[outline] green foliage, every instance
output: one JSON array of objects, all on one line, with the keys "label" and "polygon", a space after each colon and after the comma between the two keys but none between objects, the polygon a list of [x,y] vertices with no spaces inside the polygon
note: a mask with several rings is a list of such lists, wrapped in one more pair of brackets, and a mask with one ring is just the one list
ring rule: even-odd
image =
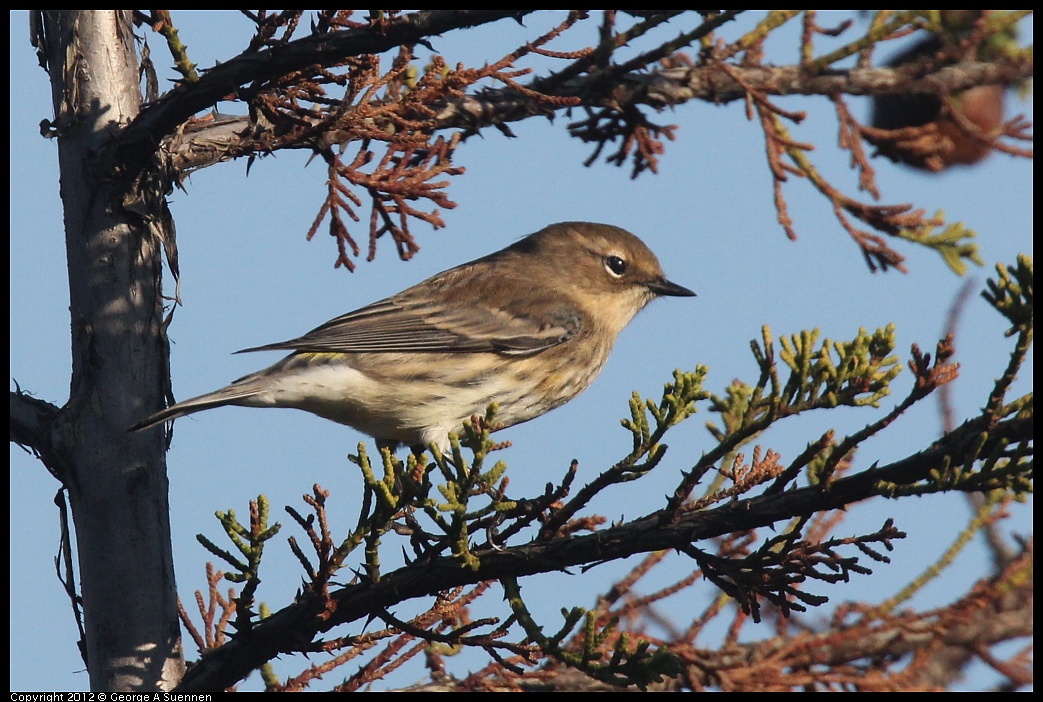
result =
[{"label": "green foliage", "polygon": [[[724,396],[712,396],[712,410],[719,414],[724,425],[723,429],[712,423],[707,426],[715,438],[722,442],[740,432],[744,441],[780,418],[812,410],[839,406],[878,407],[880,400],[890,394],[890,384],[902,370],[897,356],[893,355],[895,336],[893,324],[869,334],[862,328],[852,341],[819,340],[820,332],[816,329],[780,338],[781,349],[777,350],[769,326],[762,327],[762,342],[751,341],[751,347],[762,374],[755,386],[737,381],[727,388]],[[776,355],[790,371],[784,382],[780,376]]]},{"label": "green foliage", "polygon": [[[402,460],[386,446],[379,449],[381,473],[377,473],[364,445],[360,442],[357,454],[347,457],[361,470],[364,486],[361,512],[355,526],[335,548],[324,521],[324,492],[308,500],[316,510],[322,533],[313,532],[313,521],[291,512],[300,525],[309,530],[319,563],[316,568],[294,542],[295,552],[311,578],[326,583],[359,546],[364,546],[364,568],[368,579],[379,581],[381,572],[380,549],[383,538],[391,530],[410,535],[415,558],[432,558],[447,548],[462,565],[474,569],[480,564],[470,545],[471,529],[499,521],[499,514],[515,508],[516,503],[506,497],[503,477],[507,466],[501,461],[485,467],[487,455],[501,447],[490,439],[496,408],[491,406],[485,418],[462,426],[461,437],[450,435],[450,455],[445,455],[432,446],[430,461],[426,452],[412,451]],[[472,455],[470,462],[465,456],[465,449]]]},{"label": "green foliage", "polygon": [[[496,447],[490,436],[490,429],[494,422],[496,408],[495,404],[489,408],[484,421],[463,425],[463,439],[450,435],[451,456],[447,457],[433,448],[434,464],[446,482],[437,487],[444,500],[439,502],[429,497],[423,501],[424,512],[452,541],[452,554],[470,569],[477,569],[479,562],[470,549],[469,525],[496,514],[513,509],[517,504],[505,497],[506,484],[498,487],[507,467],[503,461],[497,461],[489,470],[484,470],[485,459]],[[473,456],[469,464],[465,457],[461,447],[467,447]],[[475,501],[482,503],[475,507]]]},{"label": "green foliage", "polygon": [[981,416],[967,422],[948,437],[951,443],[966,442],[972,449],[962,453],[960,461],[944,455],[940,466],[931,470],[928,479],[921,483],[896,485],[890,482],[881,482],[881,491],[889,496],[930,493],[953,490],[987,493],[997,492],[1019,499],[1031,492],[1034,465],[1032,443],[1017,437],[994,436],[993,431],[999,422],[1005,420],[1031,423],[1033,414],[1033,392],[1009,401],[1007,395],[1030,350],[1033,336],[1033,262],[1030,256],[1022,254],[1014,266],[997,266],[998,278],[988,280],[983,297],[1012,324],[1005,335],[1017,337],[1007,366],[995,383]]},{"label": "green foliage", "polygon": [[255,594],[261,582],[259,571],[265,543],[276,535],[282,527],[279,523],[268,526],[269,504],[265,495],[260,495],[250,506],[250,527],[242,525],[238,520],[234,510],[218,511],[216,516],[223,526],[226,535],[246,561],[219,547],[202,534],[197,535],[197,539],[206,549],[229,565],[235,572],[225,573],[224,578],[232,582],[245,584],[236,599],[236,627],[241,631],[250,628],[255,614],[252,609]]},{"label": "green foliage", "polygon": [[[633,646],[625,633],[616,637],[609,657],[601,646],[611,638],[618,624],[617,619],[611,619],[605,626],[599,626],[595,613],[581,608],[562,609],[564,624],[555,635],[547,637],[530,614],[521,596],[521,588],[515,578],[504,578],[501,582],[505,591],[505,597],[515,617],[524,630],[528,641],[538,646],[543,653],[602,682],[621,687],[636,686],[645,691],[650,684],[661,682],[664,677],[675,677],[684,671],[677,658],[661,647],[651,649],[649,641],[639,639]],[[583,628],[579,640],[583,646],[578,650],[565,642],[582,620]]]},{"label": "green foliage", "polygon": [[[976,233],[961,222],[946,225],[939,233],[937,225],[929,224],[914,230],[903,229],[896,233],[898,237],[927,247],[938,253],[953,272],[961,276],[966,274],[969,262],[979,266],[985,265],[976,243],[970,240],[976,237]],[[944,213],[938,212],[932,221],[943,222]]]},{"label": "green foliage", "polygon": [[634,451],[624,461],[631,470],[637,460],[647,454],[648,459],[641,472],[653,468],[662,457],[665,448],[658,443],[667,430],[683,421],[696,412],[696,402],[710,397],[702,387],[709,370],[704,366],[698,366],[694,372],[674,371],[674,383],[666,383],[661,401],[643,400],[635,391],[630,400],[631,419],[621,419],[621,424],[632,433]]},{"label": "green foliage", "polygon": [[1011,322],[1012,326],[1007,335],[1012,335],[1020,331],[1031,333],[1033,322],[1034,277],[1033,258],[1025,253],[1018,256],[1017,265],[1009,266],[997,265],[998,280],[990,279],[987,283],[987,290],[981,294],[992,306]]}]

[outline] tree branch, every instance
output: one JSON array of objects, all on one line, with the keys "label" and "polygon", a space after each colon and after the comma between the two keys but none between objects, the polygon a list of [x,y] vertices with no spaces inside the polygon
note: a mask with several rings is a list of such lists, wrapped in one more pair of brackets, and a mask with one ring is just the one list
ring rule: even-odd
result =
[{"label": "tree branch", "polygon": [[[946,94],[981,84],[1008,84],[1032,76],[1033,64],[1029,61],[996,63],[968,62],[946,67],[920,78],[910,78],[909,73],[890,68],[870,68],[812,74],[797,66],[728,66],[728,71],[716,64],[706,66],[669,68],[618,75],[608,70],[569,80],[549,92],[553,97],[582,97],[587,105],[609,104],[620,106],[644,104],[659,109],[678,105],[695,99],[718,104],[745,99],[750,89],[768,95],[870,95],[882,92]],[[468,127],[475,129],[497,123],[517,121],[539,114],[546,114],[547,108],[507,87],[483,92],[446,105],[438,116],[439,127]],[[539,91],[539,81],[535,80],[532,89]]]},{"label": "tree branch", "polygon": [[361,582],[329,594],[333,604],[305,597],[268,618],[221,648],[208,652],[186,675],[178,691],[216,691],[232,686],[250,672],[281,653],[295,652],[317,635],[341,624],[369,617],[375,611],[414,598],[432,595],[451,588],[506,577],[519,577],[560,570],[586,563],[623,558],[639,553],[681,548],[703,539],[773,525],[777,522],[832,509],[838,509],[878,495],[880,482],[909,486],[927,478],[931,472],[950,463],[959,465],[973,455],[988,455],[993,445],[1009,442],[1011,437],[1032,438],[1032,419],[1008,419],[996,424],[983,448],[964,438],[985,430],[981,417],[968,422],[927,449],[884,467],[877,467],[831,482],[827,489],[820,486],[803,487],[780,494],[765,494],[732,502],[710,510],[687,513],[664,525],[658,513],[582,537],[562,538],[499,550],[492,548],[473,552],[480,562],[476,569],[462,568],[459,560],[447,557],[415,563],[382,576],[378,582]]},{"label": "tree branch", "polygon": [[53,447],[47,435],[47,429],[60,409],[55,405],[28,395],[20,390],[10,391],[10,441],[29,448],[39,453],[43,453]]},{"label": "tree branch", "polygon": [[131,175],[136,174],[152,155],[156,146],[192,116],[234,95],[244,84],[270,80],[315,65],[332,65],[348,56],[385,52],[398,46],[414,44],[427,37],[509,18],[519,19],[530,11],[506,10],[431,10],[407,14],[388,22],[381,33],[370,28],[345,30],[307,37],[278,47],[242,54],[205,72],[197,82],[180,84],[143,110],[121,135],[114,159]]},{"label": "tree branch", "polygon": [[[1030,544],[1004,572],[978,582],[963,598],[921,616],[908,613],[879,618],[871,611],[843,625],[836,625],[823,632],[803,632],[793,636],[778,636],[717,651],[705,651],[691,647],[678,653],[689,663],[689,676],[703,685],[720,685],[727,691],[752,690],[763,691],[765,681],[771,680],[775,690],[801,686],[808,670],[821,666],[836,669],[866,660],[896,660],[919,653],[919,660],[905,665],[901,674],[906,678],[902,690],[943,689],[955,670],[945,664],[955,656],[966,664],[966,657],[976,651],[981,652],[999,643],[1033,635],[1033,583],[1031,577],[1025,577],[1033,561],[1033,549]],[[888,687],[888,677],[874,668],[871,673],[862,669],[866,691]],[[824,681],[814,689],[824,690],[830,682]],[[842,685],[844,676],[841,672],[834,684]]]},{"label": "tree branch", "polygon": [[[889,68],[866,68],[812,74],[797,66],[729,66],[727,72],[717,65],[670,68],[620,75],[607,71],[584,75],[556,85],[545,94],[560,98],[582,98],[585,106],[612,104],[617,107],[644,105],[660,110],[695,100],[719,104],[744,99],[750,89],[766,95],[871,95],[881,93],[914,93],[947,94],[977,85],[1008,84],[1033,76],[1033,63],[1029,62],[967,62],[943,68],[921,77],[910,77],[908,70]],[[273,138],[248,117],[222,115],[212,122],[193,125],[163,145],[172,166],[182,171],[202,168],[243,153],[264,150]],[[549,105],[511,87],[502,87],[432,105],[436,116],[432,121],[432,129],[458,129],[470,133],[548,113]],[[536,79],[527,87],[538,92],[545,79]],[[132,138],[138,128],[137,123],[128,128],[128,138]],[[195,86],[180,86],[171,92],[190,90]],[[188,119],[181,111],[178,118]]]},{"label": "tree branch", "polygon": [[[871,615],[831,627],[828,631],[802,631],[793,635],[781,634],[716,650],[695,647],[685,640],[665,643],[687,668],[685,678],[648,686],[648,692],[676,691],[679,687],[716,687],[728,691],[752,691],[809,689],[838,691],[857,684],[857,691],[894,691],[894,677],[904,677],[900,690],[942,690],[963,668],[968,659],[996,644],[1033,636],[1033,582],[1025,573],[1032,567],[1033,551],[1031,543],[1003,574],[980,581],[967,596],[922,616],[897,615],[880,620]],[[616,692],[620,689],[595,680],[575,670],[561,666],[543,666],[537,675],[503,671],[501,675],[460,680],[446,678],[397,691],[424,692],[578,692]],[[808,671],[822,666],[839,672],[833,681],[810,682]],[[894,672],[865,668],[866,661],[896,661]],[[910,673],[909,656],[917,656],[916,669]],[[861,676],[860,684],[848,682]]]},{"label": "tree branch", "polygon": [[66,474],[66,463],[61,460],[57,445],[54,441],[50,429],[60,410],[57,406],[29,395],[19,389],[10,392],[10,441],[29,449],[39,457],[53,475],[60,480],[62,475]]}]

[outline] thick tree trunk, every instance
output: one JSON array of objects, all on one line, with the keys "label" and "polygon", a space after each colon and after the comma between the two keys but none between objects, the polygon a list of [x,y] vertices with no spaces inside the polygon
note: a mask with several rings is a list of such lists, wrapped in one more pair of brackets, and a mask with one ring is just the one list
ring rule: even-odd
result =
[{"label": "thick tree trunk", "polygon": [[106,162],[103,150],[142,107],[131,11],[45,11],[38,43],[51,79],[59,157],[69,273],[73,368],[70,399],[52,426],[53,441],[61,455],[62,473],[74,519],[85,632],[84,649],[92,690],[168,690],[184,675],[170,539],[168,500],[162,432],[126,433],[127,426],[160,406],[167,381],[166,347],[162,325],[160,244],[153,231],[163,220],[162,199],[157,213],[124,207],[129,186]]}]

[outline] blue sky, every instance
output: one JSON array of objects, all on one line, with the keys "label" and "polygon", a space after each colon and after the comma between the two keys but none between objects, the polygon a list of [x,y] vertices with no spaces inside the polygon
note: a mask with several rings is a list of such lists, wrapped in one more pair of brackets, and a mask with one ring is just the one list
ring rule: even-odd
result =
[{"label": "blue sky", "polygon": [[[194,174],[170,200],[177,226],[183,302],[171,325],[173,389],[181,399],[217,388],[278,358],[271,354],[231,355],[235,350],[294,337],[343,312],[377,300],[453,265],[493,251],[554,221],[587,220],[617,224],[637,234],[658,254],[669,278],[698,292],[698,297],[655,301],[622,335],[604,372],[588,392],[548,416],[501,433],[514,444],[501,454],[518,495],[539,492],[577,457],[583,482],[627,453],[631,436],[619,426],[632,390],[657,398],[674,369],[710,366],[709,387],[720,393],[736,377],[753,382],[758,374],[748,345],[768,323],[777,337],[811,327],[836,340],[895,322],[903,358],[913,342],[933,352],[948,308],[963,283],[932,253],[904,247],[909,273],[871,274],[826,202],[805,183],[791,179],[785,190],[799,240],[789,242],[777,222],[760,126],[745,119],[742,105],[715,106],[699,103],[657,116],[680,127],[660,162],[660,173],[630,180],[629,171],[600,163],[585,168],[589,147],[564,135],[568,116],[513,125],[517,140],[492,131],[465,143],[455,161],[467,169],[448,189],[458,208],[442,211],[446,229],[412,225],[422,250],[411,262],[400,262],[389,241],[382,241],[375,263],[360,262],[355,273],[333,268],[334,242],[321,232],[309,243],[304,236],[324,197],[325,168],[293,152],[258,161],[247,176],[245,162],[223,164]],[[352,430],[299,412],[227,408],[179,420],[168,459],[177,575],[183,601],[205,585],[203,566],[208,559],[194,534],[220,535],[213,511],[232,508],[245,515],[249,498],[266,493],[283,523],[281,504],[296,505],[316,481],[329,489],[341,530],[355,518],[360,478],[344,457],[363,437]],[[26,14],[11,12],[11,304],[11,380],[41,398],[61,405],[68,395],[70,367],[68,297],[55,144],[39,137],[39,122],[51,116],[49,86],[29,44]],[[53,498],[57,484],[31,455],[11,445],[11,690],[86,690],[88,680],[76,650],[71,608],[53,571],[59,528]],[[875,159],[884,202],[911,202],[977,229],[985,266],[968,274],[979,290],[995,264],[1032,250],[1032,163],[996,153],[979,167],[930,176]],[[889,595],[936,558],[968,521],[965,502],[953,495],[852,508],[840,535],[875,529],[890,515],[911,537],[897,544],[892,564],[839,589],[820,588],[832,601]],[[1007,361],[1003,320],[975,294],[967,304],[956,343],[962,374],[952,391],[958,419],[974,414]],[[712,417],[703,410],[666,440],[671,450],[658,472],[595,505],[611,519],[644,515],[712,442],[702,424]],[[248,23],[235,12],[174,12],[174,19],[194,61],[204,68],[235,54],[249,33]],[[819,145],[812,157],[825,176],[856,196],[856,178],[838,150],[832,109],[812,99],[779,100],[786,109],[808,109],[809,117],[793,137]],[[858,456],[860,467],[901,457],[941,431],[934,400],[919,405]],[[855,411],[806,417],[760,442],[790,459],[830,425],[849,432],[880,415]],[[435,41],[451,62],[497,60],[496,48],[526,31],[504,23],[458,40]],[[300,582],[294,562],[282,540],[272,545],[262,598],[274,605],[287,601]],[[916,602],[940,604],[965,587],[986,552],[976,543],[940,582],[927,587]],[[556,576],[548,582],[582,606],[622,568],[611,564],[584,575]],[[773,46],[780,64],[796,51],[796,28]],[[906,371],[880,412],[892,407],[911,382]],[[1030,504],[1015,510],[1018,530],[1031,532]],[[1032,115],[1032,101],[1010,98],[1009,113]],[[548,601],[541,615],[556,628],[560,601]],[[867,115],[867,101],[850,99],[857,116]],[[1022,392],[1032,385],[1031,365],[1018,382]],[[424,672],[407,668],[400,683]],[[985,679],[973,670],[967,688]],[[150,35],[154,59],[163,46]]]}]

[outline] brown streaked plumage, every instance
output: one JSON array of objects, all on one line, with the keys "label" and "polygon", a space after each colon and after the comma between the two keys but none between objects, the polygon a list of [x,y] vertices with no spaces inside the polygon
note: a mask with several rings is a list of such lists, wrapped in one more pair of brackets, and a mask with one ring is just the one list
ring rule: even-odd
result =
[{"label": "brown streaked plumage", "polygon": [[496,401],[500,407],[496,420],[508,426],[532,419],[572,399],[591,384],[602,368],[619,333],[648,302],[659,296],[692,296],[692,291],[667,281],[654,254],[637,237],[618,227],[582,222],[553,224],[498,252],[448,270],[395,295],[329,321],[300,337],[243,351],[289,350],[294,352],[268,368],[246,376],[221,389],[173,405],[146,418],[131,429],[140,430],[183,415],[225,405],[298,408],[353,427],[386,443],[446,446],[446,435]]}]

